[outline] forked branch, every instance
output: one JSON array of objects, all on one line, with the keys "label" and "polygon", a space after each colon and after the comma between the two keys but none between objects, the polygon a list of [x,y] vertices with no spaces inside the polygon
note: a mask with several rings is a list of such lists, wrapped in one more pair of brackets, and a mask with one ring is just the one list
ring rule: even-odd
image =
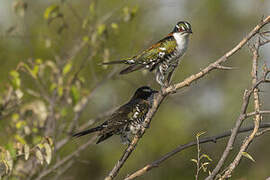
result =
[{"label": "forked branch", "polygon": [[[144,128],[141,129],[141,133],[139,135],[135,135],[135,136],[130,144],[126,149],[124,153],[120,159],[115,165],[114,167],[109,174],[105,179],[106,180],[111,180],[115,177],[116,177],[119,171],[126,161],[135,148],[139,140],[143,135],[145,132],[147,127],[149,127],[150,123],[158,108],[166,96],[173,93],[182,88],[190,85],[190,84],[203,77],[207,74],[216,69],[224,69],[222,65],[222,63],[226,62],[228,59],[230,57],[238,51],[253,37],[258,33],[260,29],[270,22],[270,15],[263,20],[245,37],[233,48],[218,59],[214,62],[210,64],[199,72],[190,76],[181,82],[176,84],[171,85],[167,88],[163,88],[159,94],[155,97],[153,106],[148,113],[145,119],[144,124]],[[240,127],[241,122],[238,126]]]}]

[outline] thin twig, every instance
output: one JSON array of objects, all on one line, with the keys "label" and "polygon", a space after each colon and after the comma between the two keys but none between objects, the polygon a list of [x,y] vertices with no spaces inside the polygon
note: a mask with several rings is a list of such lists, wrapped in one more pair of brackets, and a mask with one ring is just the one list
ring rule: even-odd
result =
[{"label": "thin twig", "polygon": [[207,74],[211,71],[218,68],[221,64],[227,61],[229,57],[236,53],[238,51],[254,36],[259,32],[259,30],[267,24],[270,23],[270,16],[268,16],[261,22],[245,37],[233,48],[224,55],[214,62],[209,65],[198,73],[190,76],[183,81],[179,83],[172,85],[168,87],[164,90],[164,93],[172,93],[181,88],[184,87],[188,86],[193,82],[201,78]]},{"label": "thin twig", "polygon": [[266,128],[268,129],[265,129],[259,132],[257,132],[255,136],[257,137],[262,135],[267,132],[270,131],[270,128]]},{"label": "thin twig", "polygon": [[63,174],[72,166],[75,161],[74,159],[68,162],[64,165],[62,166],[64,167],[60,167],[62,168],[58,170],[56,175],[54,176],[53,180],[59,180],[62,174]]},{"label": "thin twig", "polygon": [[[254,128],[252,132],[244,141],[237,155],[231,164],[229,165],[224,174],[220,179],[225,179],[231,176],[233,170],[236,168],[242,158],[244,151],[245,153],[248,147],[255,137],[255,136],[258,131],[260,122],[261,122],[262,117],[260,114],[256,114],[254,118]],[[259,36],[256,42],[256,43],[252,49],[251,49],[253,53],[253,60],[251,76],[252,76],[252,83],[253,85],[257,83],[258,79],[258,71],[257,73],[258,67],[258,61],[259,53],[258,53],[260,45],[260,40]],[[254,103],[254,111],[256,112],[260,111],[260,106],[259,93],[258,95],[259,90],[257,86],[253,91]]]},{"label": "thin twig", "polygon": [[196,171],[195,180],[198,180],[199,176],[200,168],[200,150],[201,152],[200,147],[200,142],[198,134],[196,137],[197,152],[197,158],[196,167]]},{"label": "thin twig", "polygon": [[[162,102],[167,95],[170,94],[174,93],[179,89],[188,86],[192,83],[201,78],[210,72],[215,69],[220,69],[217,67],[220,67],[222,63],[226,62],[228,59],[230,57],[242,48],[252,37],[256,35],[263,26],[270,22],[270,16],[266,18],[261,22],[245,37],[232,49],[220,58],[214,62],[209,65],[198,73],[190,76],[183,81],[179,83],[171,85],[167,88],[163,88],[161,92],[155,97],[153,106],[148,113],[145,119],[144,123],[145,127],[148,127],[155,113]],[[124,153],[120,159],[115,165],[114,167],[109,174],[105,179],[106,180],[112,180],[118,173],[120,169],[126,161],[135,148],[139,140],[143,135],[145,132],[146,128],[142,128],[141,133],[140,135],[135,135],[135,136],[130,144],[127,148]]]},{"label": "thin twig", "polygon": [[156,95],[156,96],[153,103],[153,107],[148,112],[144,121],[145,126],[142,128],[140,134],[136,135],[135,136],[132,141],[126,149],[122,156],[115,165],[114,167],[109,174],[105,179],[106,180],[112,180],[118,173],[121,168],[128,158],[135,148],[139,140],[143,135],[145,133],[146,129],[149,125],[152,119],[152,118],[158,109],[161,103],[166,96],[161,93],[160,93]]},{"label": "thin twig", "polygon": [[259,114],[261,115],[266,114],[270,114],[270,111],[269,110],[266,110],[262,111],[257,111],[251,112],[246,114],[247,117],[253,116]]},{"label": "thin twig", "polygon": [[[147,172],[154,168],[159,167],[159,165],[168,159],[180,152],[188,148],[195,146],[197,143],[198,142],[194,141],[186,144],[180,145],[178,147],[162,156],[162,157],[146,165],[142,168],[133,173],[125,178],[125,180],[131,180],[136,178],[137,177],[141,176]],[[215,143],[220,139],[222,139],[231,135],[232,132],[230,130],[221,134],[213,136],[202,138],[199,141],[200,144],[202,144],[211,142]],[[238,132],[238,133],[242,133],[250,131],[254,129],[254,126],[247,126],[249,127],[241,128]],[[268,123],[264,123],[260,124],[260,128],[269,128],[270,126],[270,122]]]},{"label": "thin twig", "polygon": [[37,178],[34,179],[39,180],[51,173],[73,158],[73,157],[78,155],[79,153],[80,152],[87,148],[89,145],[94,144],[92,143],[96,140],[96,136],[93,136],[88,142],[80,146],[77,150],[66,156],[62,159],[60,161],[56,162],[56,164],[52,167],[43,171],[39,174]]},{"label": "thin twig", "polygon": [[72,133],[77,122],[83,112],[87,106],[93,95],[96,90],[108,80],[112,78],[115,74],[116,76],[117,71],[115,70],[113,70],[113,71],[108,74],[110,75],[108,75],[96,85],[95,86],[91,92],[84,98],[83,98],[80,103],[79,101],[80,107],[75,113],[74,117],[69,126],[68,131]]},{"label": "thin twig", "polygon": [[[102,119],[104,119],[112,114],[113,111],[114,113],[115,108],[113,108],[111,109],[106,112],[102,113],[103,114],[97,117],[98,118],[91,119],[89,120],[78,128],[78,131],[82,130],[87,128],[96,122]],[[55,149],[58,150],[63,147],[66,143],[68,143],[71,138],[73,137],[70,136],[68,136],[58,141],[55,145]]]},{"label": "thin twig", "polygon": [[[235,139],[237,135],[237,132],[240,127],[241,126],[244,119],[242,116],[243,116],[246,114],[246,110],[248,105],[250,96],[252,92],[256,89],[258,84],[262,82],[256,81],[253,85],[254,89],[251,90],[253,91],[248,91],[244,96],[243,104],[241,109],[241,113],[238,119],[237,120],[235,125],[232,131],[234,131],[233,132],[222,155],[218,163],[212,172],[206,179],[207,180],[212,180],[217,174],[220,170],[229,154],[233,146]],[[270,16],[269,16],[261,22],[260,25],[258,25],[252,30],[255,30],[258,34],[259,29],[256,29],[260,26],[262,27],[266,24],[270,22]],[[265,80],[266,76],[260,81],[268,82],[266,81]],[[249,36],[251,33],[248,35]]]}]

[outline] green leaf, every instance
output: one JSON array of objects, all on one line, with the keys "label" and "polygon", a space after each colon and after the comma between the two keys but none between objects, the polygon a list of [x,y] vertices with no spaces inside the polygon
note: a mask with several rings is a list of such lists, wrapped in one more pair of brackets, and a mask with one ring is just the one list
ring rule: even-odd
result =
[{"label": "green leaf", "polygon": [[201,158],[199,159],[206,158],[210,161],[212,161],[212,160],[207,154],[203,154],[199,157]]},{"label": "green leaf", "polygon": [[16,134],[15,137],[16,140],[22,144],[26,144],[26,142],[20,135]]},{"label": "green leaf", "polygon": [[26,122],[24,121],[18,121],[16,124],[16,128],[19,129],[26,125]]},{"label": "green leaf", "polygon": [[102,35],[105,31],[106,29],[106,25],[104,24],[100,24],[97,28],[98,35]]},{"label": "green leaf", "polygon": [[40,65],[41,63],[42,65],[43,60],[39,58],[35,60],[35,63]]},{"label": "green leaf", "polygon": [[[42,139],[42,137],[37,135],[36,134],[33,138],[33,144],[35,144],[39,143]],[[33,128],[32,131],[34,132],[39,130],[37,128]],[[36,129],[38,130],[35,130]]]},{"label": "green leaf", "polygon": [[37,78],[37,75],[39,71],[39,65],[35,65],[33,69],[32,68],[31,72],[33,76],[33,77]]},{"label": "green leaf", "polygon": [[14,89],[19,89],[21,85],[20,75],[17,71],[13,70],[11,72],[10,70],[11,79],[11,83]]},{"label": "green leaf", "polygon": [[84,42],[88,42],[89,41],[89,37],[88,36],[84,36],[83,39]]},{"label": "green leaf", "polygon": [[255,161],[251,155],[246,152],[242,152],[242,155],[247,158],[254,162],[255,162]]},{"label": "green leaf", "polygon": [[13,159],[14,158],[16,157],[16,150],[12,141],[11,141],[6,144],[6,148],[10,153]]},{"label": "green leaf", "polygon": [[88,27],[89,23],[89,19],[87,18],[83,20],[82,24],[82,28],[85,29]]},{"label": "green leaf", "polygon": [[65,75],[70,72],[70,71],[72,67],[72,62],[70,62],[66,64],[63,69],[63,75]]},{"label": "green leaf", "polygon": [[198,138],[202,135],[206,133],[205,130],[204,132],[200,132],[196,134],[197,139]]},{"label": "green leaf", "polygon": [[33,129],[32,127],[32,132],[35,133],[39,132],[38,131],[38,128],[34,127]]},{"label": "green leaf", "polygon": [[91,15],[94,15],[95,13],[95,2],[92,2],[89,6],[89,11]]},{"label": "green leaf", "polygon": [[12,113],[12,119],[15,123],[19,118],[19,114],[18,113],[14,113],[13,115]]},{"label": "green leaf", "polygon": [[58,89],[58,95],[61,96],[63,95],[63,86],[59,86]]},{"label": "green leaf", "polygon": [[31,76],[35,79],[37,79],[37,74],[39,70],[39,65],[35,65],[33,69],[30,68],[27,64],[23,63],[22,64],[22,65]]},{"label": "green leaf", "polygon": [[117,23],[111,23],[111,27],[116,30],[119,28]]},{"label": "green leaf", "polygon": [[13,70],[11,72],[10,70],[10,75],[15,78],[18,77],[19,77],[19,73],[17,71]]},{"label": "green leaf", "polygon": [[65,117],[67,114],[68,113],[67,108],[63,107],[65,108],[62,108],[60,112],[61,116]]},{"label": "green leaf", "polygon": [[134,6],[131,11],[131,15],[134,16],[137,14],[139,7],[138,6]]},{"label": "green leaf", "polygon": [[44,19],[49,20],[47,19],[54,18],[59,14],[59,6],[57,5],[52,5],[48,7],[47,7],[44,13]]},{"label": "green leaf", "polygon": [[56,83],[52,83],[50,86],[50,90],[51,92],[57,88],[57,84]]},{"label": "green leaf", "polygon": [[71,89],[71,93],[73,104],[77,104],[78,101],[80,97],[80,93],[78,89],[75,85],[72,85]]}]

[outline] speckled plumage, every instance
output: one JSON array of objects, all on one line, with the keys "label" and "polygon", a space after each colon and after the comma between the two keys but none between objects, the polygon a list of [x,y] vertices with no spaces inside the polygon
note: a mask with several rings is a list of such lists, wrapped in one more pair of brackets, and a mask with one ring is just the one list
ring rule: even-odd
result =
[{"label": "speckled plumage", "polygon": [[140,130],[142,122],[143,122],[147,113],[152,106],[153,98],[154,94],[158,92],[146,86],[138,88],[133,96],[130,101],[122,106],[113,113],[109,119],[102,124],[94,128],[77,133],[72,136],[79,137],[91,133],[96,132],[97,130],[99,139],[98,138],[97,144],[105,140],[115,134],[120,135],[123,143],[130,143],[129,136],[131,134],[136,134]]},{"label": "speckled plumage", "polygon": [[150,71],[156,70],[156,80],[160,85],[164,86],[168,75],[173,72],[176,67],[178,66],[179,62],[178,62],[180,57],[183,56],[187,49],[189,38],[190,33],[192,33],[191,26],[188,22],[181,21],[177,23],[172,32],[167,35],[167,36],[139,54],[131,58],[124,59],[119,61],[114,61],[103,63],[104,64],[125,64],[129,65],[119,73],[121,74],[125,74],[144,68],[148,69]]}]

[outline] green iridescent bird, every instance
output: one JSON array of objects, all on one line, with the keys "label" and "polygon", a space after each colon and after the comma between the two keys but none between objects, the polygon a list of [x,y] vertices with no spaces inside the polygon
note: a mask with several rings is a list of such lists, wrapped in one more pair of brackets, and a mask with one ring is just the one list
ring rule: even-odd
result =
[{"label": "green iridescent bird", "polygon": [[179,21],[175,26],[172,32],[167,35],[167,36],[139,54],[133,57],[117,61],[106,62],[102,63],[103,65],[118,64],[124,64],[129,65],[119,73],[121,74],[125,74],[141,69],[145,68],[151,71],[156,70],[156,81],[162,86],[167,86],[174,70],[179,64],[179,59],[183,56],[187,49],[189,40],[189,36],[192,32],[191,26],[188,22],[184,21]]},{"label": "green iridescent bird", "polygon": [[99,138],[97,144],[105,140],[115,134],[120,135],[123,143],[129,143],[130,141],[129,136],[132,134],[136,134],[141,128],[143,122],[147,113],[152,106],[153,102],[154,94],[158,92],[146,86],[144,86],[137,89],[135,93],[128,103],[125,104],[118,109],[113,113],[109,119],[102,124],[94,128],[89,129],[75,134],[72,136],[77,137],[83,136],[92,133],[97,132]]}]

